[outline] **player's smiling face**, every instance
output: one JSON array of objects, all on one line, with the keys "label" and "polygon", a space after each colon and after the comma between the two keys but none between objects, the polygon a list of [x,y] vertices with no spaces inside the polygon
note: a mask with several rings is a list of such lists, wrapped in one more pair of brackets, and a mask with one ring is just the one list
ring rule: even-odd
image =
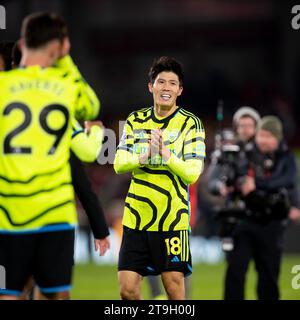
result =
[{"label": "player's smiling face", "polygon": [[164,72],[159,73],[156,78],[153,84],[149,82],[149,91],[153,94],[154,104],[157,105],[171,108],[176,105],[177,97],[181,95],[183,89],[181,85],[179,80],[178,75],[172,72],[162,71]]}]

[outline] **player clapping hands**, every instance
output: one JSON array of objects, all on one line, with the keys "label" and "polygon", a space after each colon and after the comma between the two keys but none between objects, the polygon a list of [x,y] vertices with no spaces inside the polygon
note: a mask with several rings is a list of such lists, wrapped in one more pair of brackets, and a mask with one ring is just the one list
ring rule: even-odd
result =
[{"label": "player clapping hands", "polygon": [[151,132],[149,140],[148,139],[149,144],[149,148],[148,148],[146,153],[142,153],[139,157],[139,162],[144,165],[148,164],[149,163],[149,159],[153,159],[155,157],[159,154],[163,159],[164,161],[168,160],[170,156],[170,152],[168,148],[165,146],[164,141],[162,134],[162,130],[160,129],[153,129],[155,130],[151,130]]}]

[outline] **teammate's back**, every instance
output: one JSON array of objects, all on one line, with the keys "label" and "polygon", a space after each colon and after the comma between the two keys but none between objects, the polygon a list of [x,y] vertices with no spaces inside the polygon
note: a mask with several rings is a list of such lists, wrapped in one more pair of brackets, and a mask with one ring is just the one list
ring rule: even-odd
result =
[{"label": "teammate's back", "polygon": [[0,265],[4,266],[6,271],[6,289],[0,289],[0,298],[13,299],[20,296],[28,279],[33,277],[42,294],[51,299],[60,298],[60,292],[67,296],[71,286],[74,249],[75,225],[77,221],[69,162],[69,154],[74,118],[87,120],[96,117],[99,111],[99,102],[94,92],[83,79],[69,55],[70,45],[66,25],[62,18],[54,14],[38,13],[28,16],[23,22],[21,34],[21,46],[22,56],[19,69],[9,72],[0,74],[0,142],[2,149],[0,160]]},{"label": "teammate's back", "polygon": [[[58,68],[41,68],[40,66],[21,68],[0,74],[0,113],[1,117],[0,140],[3,147],[3,155],[0,159],[0,169],[7,161],[11,164],[4,167],[8,178],[28,179],[34,174],[39,174],[59,167],[68,160],[70,139],[72,132],[71,119],[76,113],[78,106],[77,101],[80,90],[71,77],[69,81],[64,78],[65,70]],[[91,118],[96,114],[93,107],[86,114],[86,118]]]},{"label": "teammate's back", "polygon": [[[60,41],[53,40],[50,47],[47,43],[41,45],[41,49],[28,37],[29,47],[24,50],[20,68],[7,72],[0,73],[0,141],[2,148],[0,160],[0,207],[2,212],[0,216],[0,230],[13,231],[38,229],[51,224],[66,224],[74,225],[76,221],[75,208],[73,202],[74,198],[69,165],[69,151],[72,133],[72,118],[92,119],[99,113],[99,102],[94,92],[82,78],[77,68],[68,54],[68,49],[64,39]],[[55,34],[50,36],[59,37]]]}]

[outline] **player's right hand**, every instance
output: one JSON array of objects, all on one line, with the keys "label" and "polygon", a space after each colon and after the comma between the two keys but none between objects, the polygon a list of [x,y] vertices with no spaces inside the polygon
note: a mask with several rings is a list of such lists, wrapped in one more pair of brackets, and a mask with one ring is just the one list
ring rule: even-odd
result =
[{"label": "player's right hand", "polygon": [[159,130],[151,130],[150,141],[150,147],[151,157],[153,157],[159,153],[160,153],[161,145],[161,139]]}]

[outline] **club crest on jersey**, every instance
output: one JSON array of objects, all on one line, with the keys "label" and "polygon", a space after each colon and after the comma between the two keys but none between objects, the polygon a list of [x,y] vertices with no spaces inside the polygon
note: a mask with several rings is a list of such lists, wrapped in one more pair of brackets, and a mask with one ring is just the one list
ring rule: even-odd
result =
[{"label": "club crest on jersey", "polygon": [[140,139],[144,139],[145,137],[145,133],[146,132],[142,131],[138,134],[138,138]]}]

